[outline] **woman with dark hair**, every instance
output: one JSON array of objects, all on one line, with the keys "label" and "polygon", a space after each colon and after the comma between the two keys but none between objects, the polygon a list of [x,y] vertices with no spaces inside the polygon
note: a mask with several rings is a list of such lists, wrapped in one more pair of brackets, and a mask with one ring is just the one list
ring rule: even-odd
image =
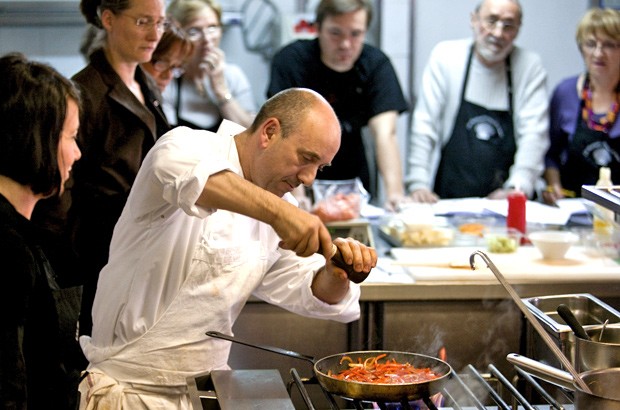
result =
[{"label": "woman with dark hair", "polygon": [[193,52],[194,45],[185,32],[175,24],[171,23],[164,33],[150,61],[142,64],[141,67],[150,74],[155,81],[162,94],[170,82],[175,78],[179,78],[185,72],[185,66]]},{"label": "woman with dark hair", "polygon": [[161,107],[161,96],[154,82],[139,65],[150,60],[168,23],[165,14],[164,0],[82,0],[79,7],[88,22],[102,30],[101,45],[90,54],[90,63],[72,78],[82,91],[83,105],[79,138],[84,158],[74,172],[74,181],[66,228],[70,233],[72,243],[78,258],[79,271],[83,279],[82,305],[80,315],[80,334],[91,334],[91,309],[99,273],[107,261],[109,245],[114,227],[123,208],[138,170],[146,154],[158,138],[170,128]]},{"label": "woman with dark hair", "polygon": [[0,283],[1,336],[0,341],[0,407],[14,409],[67,409],[74,403],[77,391],[70,381],[63,355],[66,349],[62,344],[59,329],[60,312],[56,309],[53,292],[57,287],[54,274],[40,246],[40,234],[30,220],[35,206],[40,199],[62,194],[74,162],[80,158],[81,154],[76,142],[79,123],[79,94],[74,85],[49,66],[29,61],[21,54],[13,53],[0,57],[0,125],[0,228],[0,259],[4,263]]}]

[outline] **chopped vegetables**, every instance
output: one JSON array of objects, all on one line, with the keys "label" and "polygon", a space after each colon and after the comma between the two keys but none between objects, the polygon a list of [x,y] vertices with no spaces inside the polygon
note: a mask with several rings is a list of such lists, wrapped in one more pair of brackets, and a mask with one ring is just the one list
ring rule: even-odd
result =
[{"label": "chopped vegetables", "polygon": [[461,224],[458,228],[461,233],[466,234],[482,237],[483,233],[486,228],[485,224],[472,222],[470,223],[465,223]]},{"label": "chopped vegetables", "polygon": [[409,363],[400,364],[394,359],[388,359],[381,363],[380,360],[384,358],[388,354],[380,354],[380,355],[368,358],[363,361],[359,357],[357,364],[348,356],[343,356],[339,364],[349,361],[349,368],[335,374],[329,371],[328,376],[341,380],[366,383],[381,384],[403,384],[429,382],[440,377],[429,368],[416,368]]},{"label": "chopped vegetables", "polygon": [[491,237],[487,238],[487,243],[489,252],[496,253],[511,253],[516,251],[519,243],[519,239],[517,238],[505,236],[496,235]]}]

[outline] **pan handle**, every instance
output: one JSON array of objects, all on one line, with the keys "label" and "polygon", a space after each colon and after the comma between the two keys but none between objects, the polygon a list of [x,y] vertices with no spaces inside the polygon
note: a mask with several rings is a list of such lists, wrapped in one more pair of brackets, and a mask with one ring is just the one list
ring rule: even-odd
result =
[{"label": "pan handle", "polygon": [[307,361],[314,365],[315,361],[314,357],[288,350],[277,347],[256,344],[244,341],[232,336],[228,335],[215,331],[207,331],[205,334],[208,336],[229,341],[231,342],[240,344],[274,353]]},{"label": "pan handle", "polygon": [[556,368],[515,353],[509,353],[506,358],[512,364],[526,372],[545,381],[573,391],[575,391],[575,387],[573,378],[571,374]]}]

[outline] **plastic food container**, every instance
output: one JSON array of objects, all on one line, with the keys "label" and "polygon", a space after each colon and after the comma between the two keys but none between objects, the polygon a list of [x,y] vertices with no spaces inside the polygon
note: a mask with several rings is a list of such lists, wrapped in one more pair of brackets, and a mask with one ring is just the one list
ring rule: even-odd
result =
[{"label": "plastic food container", "polygon": [[513,228],[501,227],[492,227],[494,228],[489,228],[483,233],[487,249],[491,253],[511,253],[516,252],[523,236],[521,232]]}]

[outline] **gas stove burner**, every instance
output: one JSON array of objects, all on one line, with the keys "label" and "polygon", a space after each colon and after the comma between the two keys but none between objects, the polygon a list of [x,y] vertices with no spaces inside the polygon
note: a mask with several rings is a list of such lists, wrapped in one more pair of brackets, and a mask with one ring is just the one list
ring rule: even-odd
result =
[{"label": "gas stove burner", "polygon": [[421,410],[517,410],[574,410],[572,393],[553,385],[544,386],[527,373],[515,367],[516,375],[512,381],[491,364],[488,368],[489,372],[484,374],[480,372],[471,365],[467,366],[462,373],[455,373],[443,389],[440,397],[427,398],[413,402],[389,403],[370,403],[351,400],[345,400],[345,404],[339,406],[333,397],[324,391],[327,398],[325,403],[313,403],[307,391],[307,385],[318,384],[311,379],[302,379],[295,369],[291,369],[292,381],[288,383],[288,390],[291,395],[292,385],[297,387],[308,410],[328,409],[333,410],[342,409]]},{"label": "gas stove burner", "polygon": [[271,410],[360,410],[369,409],[392,410],[548,410],[574,410],[572,392],[534,378],[529,374],[515,366],[515,375],[505,376],[492,363],[485,374],[470,365],[458,373],[453,373],[451,378],[441,389],[440,396],[426,397],[415,402],[385,403],[373,403],[347,399],[330,394],[324,390],[315,378],[302,378],[294,367],[290,371],[291,379],[286,385],[277,370],[239,370],[215,371],[188,378],[188,388],[194,409],[215,410],[247,410],[259,408],[267,408]]}]

